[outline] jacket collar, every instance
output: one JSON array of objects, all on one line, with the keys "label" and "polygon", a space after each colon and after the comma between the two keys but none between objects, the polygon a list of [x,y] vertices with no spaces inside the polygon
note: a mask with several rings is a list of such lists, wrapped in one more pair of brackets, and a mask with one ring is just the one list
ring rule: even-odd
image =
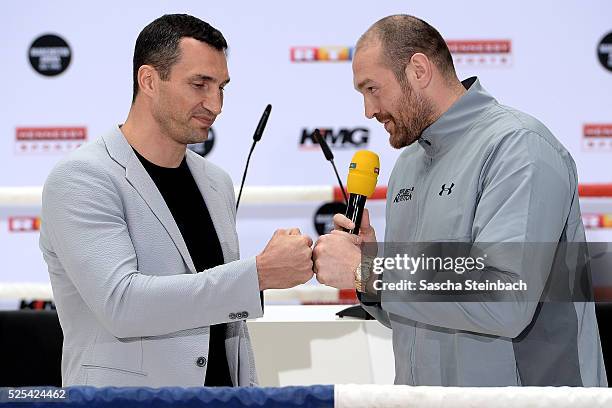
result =
[{"label": "jacket collar", "polygon": [[475,118],[487,110],[496,101],[481,85],[477,77],[471,77],[461,82],[467,91],[439,118],[427,128],[423,132],[418,141],[420,145],[425,151],[428,156],[433,157],[442,153],[449,149],[457,139],[468,132],[475,122]]}]

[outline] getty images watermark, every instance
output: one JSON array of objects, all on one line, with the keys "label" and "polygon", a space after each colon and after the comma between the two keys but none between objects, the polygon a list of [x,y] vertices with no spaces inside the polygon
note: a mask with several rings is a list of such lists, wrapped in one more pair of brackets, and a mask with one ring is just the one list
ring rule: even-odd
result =
[{"label": "getty images watermark", "polygon": [[510,282],[499,279],[492,281],[487,279],[480,281],[473,279],[466,279],[458,280],[448,279],[441,281],[432,281],[428,279],[421,279],[417,280],[405,279],[395,282],[385,282],[382,278],[384,270],[402,271],[412,276],[419,272],[453,272],[458,275],[462,275],[467,272],[483,272],[486,267],[486,255],[475,257],[452,257],[428,256],[421,254],[416,257],[405,254],[397,254],[392,257],[376,257],[372,259],[372,272],[379,277],[372,281],[373,288],[378,291],[425,291],[429,292],[436,291],[527,291],[527,283],[520,279]]},{"label": "getty images watermark", "polygon": [[523,301],[536,302],[572,302],[593,300],[593,286],[612,269],[612,244],[607,243],[563,242],[530,243],[526,242],[436,242],[385,242],[362,244],[361,282],[363,295],[368,297],[368,301],[399,302],[509,302]]}]

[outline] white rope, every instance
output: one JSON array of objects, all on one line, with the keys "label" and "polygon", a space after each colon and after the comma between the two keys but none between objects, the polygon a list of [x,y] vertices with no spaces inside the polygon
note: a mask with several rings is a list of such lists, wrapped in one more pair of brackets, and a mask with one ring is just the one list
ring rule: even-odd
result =
[{"label": "white rope", "polygon": [[[332,201],[334,188],[331,186],[248,186],[244,188],[241,203],[254,204],[277,204],[303,202],[313,202]],[[41,201],[42,187],[31,186],[33,187],[0,187],[0,207],[35,206],[41,206]],[[235,192],[238,195],[238,187],[234,186]]]},{"label": "white rope", "polygon": [[[244,188],[241,203],[254,204],[281,204],[307,202],[321,202],[332,201],[334,198],[334,186],[322,185],[316,185],[312,186],[248,186]],[[0,207],[41,206],[41,201],[42,187],[38,186],[25,186],[23,187],[0,187]],[[608,211],[612,205],[612,197],[607,196],[605,197],[585,197],[581,198],[581,203],[588,203],[589,207],[593,211]],[[234,186],[236,197],[238,194],[238,187]]]},{"label": "white rope", "polygon": [[[248,186],[244,188],[241,203],[254,204],[278,204],[302,202],[312,202],[331,201],[333,198],[333,186]],[[234,186],[236,197],[238,194],[238,187]]]},{"label": "white rope", "polygon": [[52,300],[53,296],[50,284],[40,283],[0,283],[0,300],[28,299],[43,300]]},{"label": "white rope", "polygon": [[31,205],[34,206],[40,206],[41,204],[42,186],[25,186],[23,187],[0,187],[0,207],[11,207]]},{"label": "white rope", "polygon": [[612,407],[612,389],[604,388],[541,387],[483,387],[479,388],[457,387],[424,387],[381,385],[336,385],[334,390],[335,394],[335,408],[370,408],[375,407],[396,408],[486,408],[493,407],[516,408],[595,408]]}]

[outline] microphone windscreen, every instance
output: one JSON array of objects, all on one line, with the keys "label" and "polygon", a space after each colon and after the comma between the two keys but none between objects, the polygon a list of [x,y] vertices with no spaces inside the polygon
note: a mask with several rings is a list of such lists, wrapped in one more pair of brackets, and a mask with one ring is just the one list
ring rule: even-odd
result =
[{"label": "microphone windscreen", "polygon": [[376,153],[368,150],[360,150],[355,153],[350,163],[347,184],[347,191],[351,194],[357,194],[365,196],[369,198],[374,193],[380,168],[379,157]]},{"label": "microphone windscreen", "polygon": [[269,117],[272,108],[271,104],[268,104],[265,109],[259,122],[253,137],[254,142],[258,142],[261,138]]}]

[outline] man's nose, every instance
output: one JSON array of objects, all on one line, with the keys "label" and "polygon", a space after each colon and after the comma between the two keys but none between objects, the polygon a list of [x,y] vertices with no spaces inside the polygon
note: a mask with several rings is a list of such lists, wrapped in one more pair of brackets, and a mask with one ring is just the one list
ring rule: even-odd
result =
[{"label": "man's nose", "polygon": [[202,106],[209,111],[215,116],[217,116],[221,113],[222,109],[223,101],[223,97],[220,92],[218,94],[209,98],[208,98],[202,102]]},{"label": "man's nose", "polygon": [[369,119],[370,119],[374,118],[376,114],[380,112],[380,111],[377,106],[366,98],[364,101],[365,112],[365,116]]}]

